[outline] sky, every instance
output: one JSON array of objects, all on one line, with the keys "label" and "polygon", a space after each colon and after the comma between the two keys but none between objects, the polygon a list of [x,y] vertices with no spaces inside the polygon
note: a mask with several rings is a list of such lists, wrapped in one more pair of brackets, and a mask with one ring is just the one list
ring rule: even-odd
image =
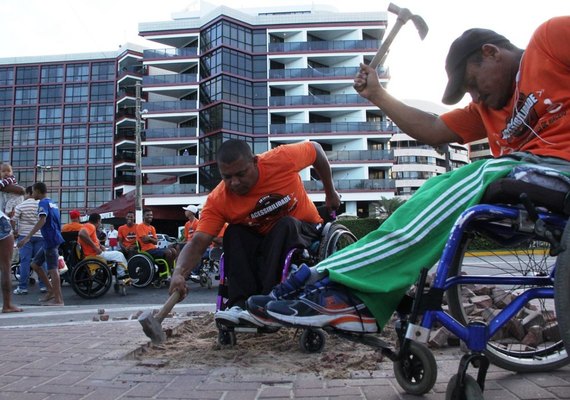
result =
[{"label": "sky", "polygon": [[[420,100],[442,105],[440,101],[447,80],[444,68],[445,57],[452,41],[467,29],[475,27],[492,29],[505,36],[519,47],[524,48],[533,32],[539,24],[551,17],[559,15],[570,15],[570,0],[480,0],[467,2],[463,0],[393,0],[396,5],[422,17],[430,28],[425,40],[421,41],[412,23],[404,25],[393,42],[386,64],[390,68],[391,78],[388,91],[401,100]],[[0,58],[68,54],[116,50],[124,43],[129,42],[152,47],[165,47],[138,37],[138,24],[142,22],[165,21],[171,20],[171,15],[189,8],[194,9],[199,5],[198,0],[0,0]],[[211,5],[225,4],[235,9],[257,7],[320,4],[331,5],[341,12],[368,12],[387,11],[390,1],[377,0],[358,3],[358,11],[350,0],[207,0]],[[395,24],[396,15],[388,13],[388,30]],[[458,106],[468,103],[466,97]]]}]

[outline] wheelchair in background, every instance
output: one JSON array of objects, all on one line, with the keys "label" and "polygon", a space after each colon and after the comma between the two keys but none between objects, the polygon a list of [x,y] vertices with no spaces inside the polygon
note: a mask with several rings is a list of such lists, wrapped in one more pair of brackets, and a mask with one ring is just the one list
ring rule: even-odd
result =
[{"label": "wheelchair in background", "polygon": [[114,288],[115,292],[123,296],[127,294],[126,286],[128,285],[130,280],[128,276],[118,278],[117,273],[118,264],[114,262],[110,262],[98,256],[84,256],[80,246],[78,242],[73,241],[69,243],[69,250],[66,261],[68,268],[68,280],[73,290],[81,297],[87,299],[94,299],[102,296],[111,288],[115,279]]},{"label": "wheelchair in background", "polygon": [[156,258],[146,252],[138,250],[140,251],[129,259],[127,265],[129,276],[131,280],[131,285],[137,288],[142,288],[146,287],[152,283],[154,287],[160,288],[163,284],[167,284],[174,268],[174,266],[171,268],[166,259],[160,258]]},{"label": "wheelchair in background", "polygon": [[[343,225],[336,221],[336,214],[328,215],[325,208],[319,207],[319,213],[325,222],[318,240],[314,242],[307,248],[293,248],[285,255],[281,277],[282,283],[302,263],[312,266],[325,259],[335,252],[344,248],[357,241],[353,233]],[[237,343],[236,332],[247,332],[270,333],[275,332],[280,328],[263,327],[259,328],[239,327],[229,327],[217,322],[218,334],[218,344],[233,346]],[[305,329],[298,339],[301,349],[308,352],[318,351],[325,346],[325,336],[322,330],[314,329]],[[226,281],[223,258],[223,253],[220,258],[219,267],[220,279],[216,304],[216,310],[223,310],[227,308],[228,287]]]}]

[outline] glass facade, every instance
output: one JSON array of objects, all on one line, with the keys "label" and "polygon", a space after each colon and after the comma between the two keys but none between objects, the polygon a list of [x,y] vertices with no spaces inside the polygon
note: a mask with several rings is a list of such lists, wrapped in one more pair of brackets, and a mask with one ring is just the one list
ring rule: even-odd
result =
[{"label": "glass facade", "polygon": [[1,161],[11,163],[19,183],[24,187],[42,179],[48,186],[49,196],[59,202],[63,223],[68,219],[68,210],[75,209],[85,212],[110,200],[113,192],[113,132],[115,121],[115,99],[117,72],[117,61],[113,58],[88,61],[73,61],[27,64],[0,65],[0,123]]}]

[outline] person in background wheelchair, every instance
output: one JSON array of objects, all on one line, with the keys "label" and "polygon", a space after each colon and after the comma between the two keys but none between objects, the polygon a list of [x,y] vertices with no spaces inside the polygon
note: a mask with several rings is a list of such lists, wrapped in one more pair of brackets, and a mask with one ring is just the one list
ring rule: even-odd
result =
[{"label": "person in background wheelchair", "polygon": [[[478,161],[429,180],[402,206],[374,232],[316,265],[307,282],[312,284],[307,292],[300,291],[292,298],[265,302],[265,315],[285,324],[303,327],[330,327],[353,332],[374,332],[385,325],[405,293],[416,280],[422,268],[431,268],[440,257],[450,231],[461,212],[478,203],[490,183],[507,176],[518,166],[527,166],[570,174],[570,16],[549,19],[535,31],[526,49],[519,49],[498,33],[484,29],[469,29],[452,43],[446,59],[447,84],[442,101],[446,104],[457,104],[467,92],[472,98],[470,105],[437,116],[406,105],[390,95],[379,82],[377,71],[362,63],[353,85],[359,94],[379,107],[401,130],[420,142],[435,146],[455,142],[463,143],[488,138],[494,159]],[[259,305],[263,299],[256,298],[253,305]]]},{"label": "person in background wheelchair", "polygon": [[110,251],[107,250],[101,245],[97,236],[97,230],[101,223],[101,216],[97,213],[91,213],[88,222],[84,224],[78,235],[78,241],[85,256],[99,256],[103,258],[107,261],[117,263],[117,280],[126,277],[127,260],[122,252],[114,250]]},{"label": "person in background wheelchair", "polygon": [[174,262],[177,256],[177,250],[173,246],[163,249],[157,247],[158,241],[155,228],[151,225],[153,218],[153,212],[149,209],[145,209],[143,212],[143,222],[136,225],[136,232],[137,242],[140,248],[140,250],[149,254],[154,258],[158,258],[166,260],[166,261],[170,267],[174,267]]},{"label": "person in background wheelchair", "polygon": [[285,253],[294,247],[306,247],[319,238],[319,229],[323,221],[313,203],[308,197],[298,172],[312,165],[321,178],[325,191],[327,208],[332,211],[340,207],[340,198],[334,187],[330,166],[322,148],[317,142],[307,142],[281,146],[259,155],[254,155],[246,141],[238,140],[226,140],[218,149],[216,158],[222,181],[209,195],[203,208],[197,228],[191,241],[182,250],[172,277],[169,292],[179,291],[182,300],[187,294],[186,277],[200,262],[202,255],[225,224],[229,223],[223,238],[224,266],[228,287],[227,308],[216,312],[215,318],[218,323],[231,326],[246,325],[262,326],[263,322],[256,320],[244,309],[247,298],[255,294],[266,294],[280,281]]}]

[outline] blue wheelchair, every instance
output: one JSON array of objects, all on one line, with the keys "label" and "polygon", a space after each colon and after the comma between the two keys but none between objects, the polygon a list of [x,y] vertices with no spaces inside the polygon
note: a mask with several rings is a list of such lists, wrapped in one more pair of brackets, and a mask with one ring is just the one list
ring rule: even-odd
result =
[{"label": "blue wheelchair", "polygon": [[[431,390],[437,379],[437,367],[435,357],[426,345],[433,328],[442,326],[462,341],[468,349],[461,360],[457,372],[447,385],[446,399],[462,400],[482,399],[487,370],[490,363],[511,371],[520,372],[550,371],[570,363],[564,343],[570,344],[570,295],[570,228],[566,223],[570,214],[570,197],[568,193],[506,178],[492,184],[481,203],[465,211],[457,220],[451,232],[431,284],[427,286],[428,269],[423,270],[417,283],[414,297],[402,302],[397,312],[396,331],[398,335],[397,350],[377,336],[352,334],[336,331],[332,332],[348,339],[374,347],[394,362],[394,372],[398,383],[408,394],[421,395]],[[489,298],[493,297],[493,305],[476,312],[467,294],[480,289],[490,291]],[[470,365],[477,370],[476,379],[467,373]]]}]

